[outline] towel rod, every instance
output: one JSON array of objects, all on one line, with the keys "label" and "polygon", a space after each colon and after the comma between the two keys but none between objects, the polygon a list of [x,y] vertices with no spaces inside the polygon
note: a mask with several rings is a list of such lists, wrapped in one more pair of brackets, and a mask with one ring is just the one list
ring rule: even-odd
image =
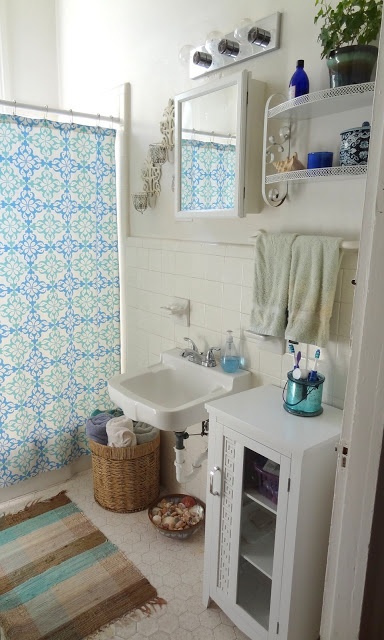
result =
[{"label": "towel rod", "polygon": [[[342,240],[341,245],[341,249],[348,250],[353,250],[358,251],[359,247],[359,241],[352,241]],[[255,238],[260,234],[265,232],[266,231],[260,229],[252,236],[249,239],[250,242],[254,242]]]}]

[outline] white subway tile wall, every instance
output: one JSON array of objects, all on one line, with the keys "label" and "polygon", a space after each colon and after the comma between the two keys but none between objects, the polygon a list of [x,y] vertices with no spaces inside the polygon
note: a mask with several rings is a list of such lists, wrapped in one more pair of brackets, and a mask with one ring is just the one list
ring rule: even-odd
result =
[{"label": "white subway tile wall", "polygon": [[[245,337],[244,330],[249,329],[252,295],[254,246],[250,245],[235,245],[129,237],[126,246],[126,260],[128,279],[127,370],[133,370],[156,363],[162,351],[184,346],[184,337],[191,337],[202,351],[214,345],[224,348],[227,329],[233,329],[236,345],[244,361],[244,367],[252,372],[252,385],[257,386],[270,383],[284,387],[287,371],[292,368],[292,356],[287,353],[281,356],[260,349]],[[323,402],[343,409],[350,354],[350,337],[354,288],[351,282],[356,272],[357,252],[345,252],[340,269],[333,313],[330,325],[330,343],[322,350],[318,370],[325,375]],[[176,491],[182,489],[176,482],[172,483],[174,472],[173,433],[163,437],[162,467],[168,490]],[[170,303],[173,296],[190,299],[190,327],[177,324],[161,307]],[[295,348],[300,349],[308,370],[313,366],[316,346],[302,344]],[[188,486],[188,491],[205,499],[205,478],[203,473]],[[199,453],[203,449],[202,438],[192,438],[187,444],[188,458]],[[199,433],[200,425],[196,425],[194,431]]]}]

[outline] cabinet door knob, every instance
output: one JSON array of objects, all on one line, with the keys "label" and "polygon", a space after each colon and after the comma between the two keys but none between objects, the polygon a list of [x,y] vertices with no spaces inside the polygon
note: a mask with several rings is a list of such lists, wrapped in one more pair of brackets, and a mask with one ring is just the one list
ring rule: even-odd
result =
[{"label": "cabinet door knob", "polygon": [[220,468],[214,465],[213,470],[211,470],[209,474],[210,476],[210,482],[209,489],[210,493],[214,496],[218,496],[220,495],[219,492],[215,491],[214,493],[213,488],[213,482],[214,476],[217,471],[220,471]]}]

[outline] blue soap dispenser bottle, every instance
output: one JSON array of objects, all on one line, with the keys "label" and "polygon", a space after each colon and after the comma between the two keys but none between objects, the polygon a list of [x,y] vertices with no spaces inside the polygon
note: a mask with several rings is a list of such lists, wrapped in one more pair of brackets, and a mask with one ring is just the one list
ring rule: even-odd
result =
[{"label": "blue soap dispenser bottle", "polygon": [[239,369],[240,365],[240,359],[233,341],[232,331],[228,329],[227,336],[224,354],[221,358],[221,365],[224,371],[228,373],[234,373]]}]

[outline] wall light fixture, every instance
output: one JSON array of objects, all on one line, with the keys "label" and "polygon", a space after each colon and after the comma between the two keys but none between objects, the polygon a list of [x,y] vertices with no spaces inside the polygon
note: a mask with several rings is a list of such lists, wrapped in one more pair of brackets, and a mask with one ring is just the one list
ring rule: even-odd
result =
[{"label": "wall light fixture", "polygon": [[188,64],[191,78],[195,78],[241,61],[276,50],[280,47],[281,13],[278,12],[255,22],[245,17],[233,31],[225,35],[217,31],[213,31],[208,35],[205,43],[199,46],[185,45],[179,53],[180,62]]}]

